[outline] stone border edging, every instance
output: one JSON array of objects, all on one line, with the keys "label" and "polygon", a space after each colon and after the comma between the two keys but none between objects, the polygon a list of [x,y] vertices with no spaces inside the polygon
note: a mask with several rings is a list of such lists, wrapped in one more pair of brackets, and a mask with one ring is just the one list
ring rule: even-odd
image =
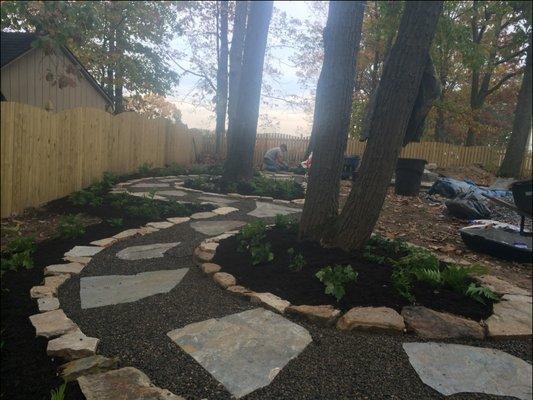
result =
[{"label": "stone border edging", "polygon": [[341,311],[330,305],[293,305],[286,300],[269,292],[257,293],[239,284],[233,275],[223,272],[220,265],[212,263],[219,242],[238,233],[240,230],[232,230],[203,241],[193,251],[193,262],[207,275],[211,275],[214,281],[224,289],[241,296],[249,298],[251,302],[260,304],[281,314],[288,313],[297,314],[316,324],[331,326],[335,324],[338,330],[371,330],[395,332],[414,332],[423,338],[435,339],[468,337],[476,339],[531,336],[531,318],[529,322],[529,329],[522,324],[512,327],[512,319],[502,313],[499,308],[518,308],[521,312],[528,304],[531,309],[531,294],[507,282],[489,275],[492,290],[503,296],[501,301],[495,304],[493,314],[485,321],[478,322],[448,313],[440,312],[421,306],[407,306],[402,308],[401,313],[386,307],[354,307],[341,316]]}]

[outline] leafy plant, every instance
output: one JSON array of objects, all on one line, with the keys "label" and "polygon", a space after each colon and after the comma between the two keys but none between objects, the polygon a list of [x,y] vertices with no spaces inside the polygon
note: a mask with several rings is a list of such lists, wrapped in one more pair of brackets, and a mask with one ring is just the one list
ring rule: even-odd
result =
[{"label": "leafy plant", "polygon": [[138,169],[138,174],[144,177],[145,176],[149,176],[151,173],[152,168],[152,164],[150,163],[143,163]]},{"label": "leafy plant", "polygon": [[8,270],[16,270],[21,267],[28,269],[33,268],[34,264],[32,257],[32,255],[36,250],[35,238],[31,237],[19,237],[14,239],[7,244],[1,255],[0,268],[0,274],[2,274]]},{"label": "leafy plant", "polygon": [[276,228],[282,229],[290,232],[294,232],[297,228],[297,224],[295,220],[288,215],[278,214],[276,214],[275,219],[275,224]]},{"label": "leafy plant", "polygon": [[304,197],[304,189],[300,184],[291,179],[285,179],[277,180],[260,175],[258,176],[254,176],[250,182],[250,186],[252,191],[252,194],[260,196],[268,196],[280,199],[291,200]]},{"label": "leafy plant", "polygon": [[440,270],[430,269],[415,269],[413,272],[417,280],[420,281],[425,282],[435,287],[441,285],[443,282],[443,277]]},{"label": "leafy plant", "polygon": [[486,300],[498,301],[499,298],[493,291],[486,287],[481,286],[477,286],[475,283],[471,283],[468,287],[465,293],[468,296],[481,303],[485,304]]},{"label": "leafy plant", "polygon": [[295,271],[301,271],[306,264],[306,262],[302,254],[300,253],[296,253],[294,249],[295,248],[289,248],[287,251],[291,260],[288,266],[289,269]]},{"label": "leafy plant", "polygon": [[50,393],[51,397],[51,400],[63,400],[65,399],[66,389],[66,382],[65,382],[57,388],[56,389],[52,389]]},{"label": "leafy plant", "polygon": [[69,197],[69,201],[73,204],[79,206],[92,205],[90,206],[96,207],[100,206],[103,202],[103,198],[98,194],[94,191],[87,189],[89,190],[82,190],[72,193]]},{"label": "leafy plant", "polygon": [[60,217],[57,229],[57,236],[63,238],[75,238],[81,236],[86,232],[83,220],[80,215],[71,214]]},{"label": "leafy plant", "polygon": [[250,245],[250,250],[252,261],[252,265],[257,265],[262,263],[271,261],[274,259],[274,255],[271,250],[271,246],[270,243],[261,242],[263,243],[254,243]]},{"label": "leafy plant", "polygon": [[337,302],[340,301],[345,294],[345,286],[348,282],[357,280],[358,273],[352,269],[351,265],[343,266],[337,265],[333,268],[328,266],[318,271],[315,275],[325,286],[325,293],[332,295],[336,298]]},{"label": "leafy plant", "polygon": [[415,303],[415,298],[411,291],[412,287],[412,283],[411,278],[408,272],[403,269],[399,268],[395,268],[391,275],[392,283],[394,288],[398,294],[406,299],[411,303]]},{"label": "leafy plant", "polygon": [[122,218],[112,218],[107,220],[110,226],[115,227],[121,227],[125,224],[124,223]]},{"label": "leafy plant", "polygon": [[257,220],[251,223],[250,223],[243,227],[238,236],[239,242],[239,246],[238,250],[242,252],[248,250],[252,244],[260,244],[266,237],[266,225],[264,221],[260,220]]}]

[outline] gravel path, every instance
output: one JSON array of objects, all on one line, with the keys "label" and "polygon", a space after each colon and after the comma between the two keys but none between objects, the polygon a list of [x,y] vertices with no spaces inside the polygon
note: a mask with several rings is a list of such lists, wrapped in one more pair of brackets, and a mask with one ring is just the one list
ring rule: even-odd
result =
[{"label": "gravel path", "polygon": [[[247,301],[222,289],[192,264],[192,250],[206,237],[190,228],[189,223],[183,223],[148,235],[122,241],[96,255],[79,277],[74,277],[60,288],[59,297],[65,313],[78,324],[86,335],[100,338],[99,353],[106,356],[119,356],[122,365],[139,368],[151,378],[154,384],[190,399],[231,399],[229,392],[195,361],[167,337],[167,332],[185,325],[215,317],[221,317],[257,307]],[[413,335],[393,335],[339,331],[334,328],[322,328],[292,316],[285,316],[307,329],[314,340],[301,354],[286,365],[271,384],[248,395],[244,399],[437,399],[445,398],[420,381],[401,346],[403,342],[423,341]],[[80,277],[120,274],[128,275],[149,271],[184,268],[191,268],[183,280],[168,293],[151,296],[135,302],[84,310],[80,308],[79,287]],[[177,241],[182,243],[167,252],[163,258],[132,261],[120,260],[114,254],[129,246]],[[531,362],[532,348],[530,340],[474,341],[470,340],[460,341],[455,339],[454,343],[496,348]],[[255,208],[255,202],[250,199],[229,204],[241,210],[224,216],[218,216],[209,220],[233,220],[250,221],[255,219],[245,214]],[[463,394],[448,397],[452,399],[502,399],[494,396]],[[194,201],[203,194],[189,193],[179,201]]]}]

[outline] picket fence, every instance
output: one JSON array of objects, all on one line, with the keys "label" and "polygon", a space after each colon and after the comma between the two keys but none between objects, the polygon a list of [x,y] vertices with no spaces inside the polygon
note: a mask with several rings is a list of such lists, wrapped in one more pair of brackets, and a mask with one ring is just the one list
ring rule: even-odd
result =
[{"label": "picket fence", "polygon": [[[105,171],[121,174],[135,172],[143,163],[156,167],[172,164],[188,165],[202,159],[202,155],[214,153],[214,136],[194,133],[182,124],[175,124],[163,119],[149,119],[131,112],[123,113],[116,116],[94,108],[77,108],[55,113],[21,103],[1,102],[1,214],[3,218],[49,201],[63,197],[83,188],[100,179]],[[433,142],[411,143],[402,152],[402,157],[421,158],[444,167],[477,164],[494,170],[500,165],[505,149],[493,147],[465,147]],[[286,142],[289,152],[289,162],[296,163],[303,160],[308,143],[308,138],[281,134],[260,134],[257,138],[254,159],[257,166],[261,164],[265,150]],[[350,138],[346,154],[353,155],[362,155],[366,144]],[[532,162],[530,154],[525,157],[522,168],[522,177],[531,176]]]}]

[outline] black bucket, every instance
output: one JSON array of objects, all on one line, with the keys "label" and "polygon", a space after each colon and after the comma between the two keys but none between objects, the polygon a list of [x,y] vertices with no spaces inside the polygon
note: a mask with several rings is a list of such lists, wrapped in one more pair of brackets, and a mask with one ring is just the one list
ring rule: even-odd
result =
[{"label": "black bucket", "polygon": [[533,180],[516,181],[511,187],[512,192],[515,204],[522,212],[529,214],[533,214]]},{"label": "black bucket", "polygon": [[396,165],[395,186],[395,192],[397,195],[410,196],[417,196],[420,190],[421,181],[423,174],[425,165],[428,161],[420,159],[399,158]]}]

